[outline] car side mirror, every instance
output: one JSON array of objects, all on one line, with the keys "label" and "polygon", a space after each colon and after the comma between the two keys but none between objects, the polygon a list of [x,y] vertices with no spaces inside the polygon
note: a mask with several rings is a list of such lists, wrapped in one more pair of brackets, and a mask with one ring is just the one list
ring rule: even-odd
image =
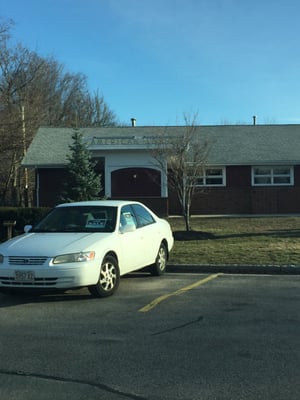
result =
[{"label": "car side mirror", "polygon": [[120,228],[119,230],[121,234],[122,234],[135,231],[136,230],[136,226],[133,224],[127,224],[129,225],[125,225],[121,227]]},{"label": "car side mirror", "polygon": [[25,233],[29,233],[32,228],[32,225],[25,225],[24,230]]}]

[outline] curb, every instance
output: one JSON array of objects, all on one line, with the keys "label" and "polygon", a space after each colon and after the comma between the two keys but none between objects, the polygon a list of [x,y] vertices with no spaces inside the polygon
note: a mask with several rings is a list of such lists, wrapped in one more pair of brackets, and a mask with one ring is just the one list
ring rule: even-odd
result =
[{"label": "curb", "polygon": [[195,264],[167,264],[167,272],[180,273],[216,273],[241,274],[254,274],[287,275],[300,275],[300,265],[237,265],[231,264],[233,265],[223,264],[225,265]]}]

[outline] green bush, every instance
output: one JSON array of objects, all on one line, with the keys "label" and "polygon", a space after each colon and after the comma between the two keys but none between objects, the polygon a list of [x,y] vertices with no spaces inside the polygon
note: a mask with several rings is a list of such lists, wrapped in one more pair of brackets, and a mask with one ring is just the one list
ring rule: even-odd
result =
[{"label": "green bush", "polygon": [[12,233],[13,237],[23,233],[25,225],[33,225],[41,219],[50,209],[45,207],[41,208],[28,208],[6,207],[0,207],[0,241],[2,242],[7,239],[7,227],[3,225],[5,221],[16,221],[16,225],[13,228]]}]

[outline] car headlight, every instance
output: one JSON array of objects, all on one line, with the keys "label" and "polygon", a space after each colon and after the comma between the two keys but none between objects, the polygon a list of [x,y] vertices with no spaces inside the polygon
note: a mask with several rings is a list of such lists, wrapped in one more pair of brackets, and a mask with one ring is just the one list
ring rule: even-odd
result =
[{"label": "car headlight", "polygon": [[90,261],[94,260],[95,256],[95,252],[93,251],[89,251],[87,252],[83,252],[60,255],[53,258],[53,264],[69,263]]}]

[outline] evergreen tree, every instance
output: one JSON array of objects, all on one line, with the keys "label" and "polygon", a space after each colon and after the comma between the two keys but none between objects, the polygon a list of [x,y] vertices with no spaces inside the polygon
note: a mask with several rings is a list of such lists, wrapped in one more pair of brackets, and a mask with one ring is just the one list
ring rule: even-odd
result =
[{"label": "evergreen tree", "polygon": [[68,157],[67,174],[67,178],[64,186],[64,190],[61,197],[61,200],[66,202],[94,200],[99,199],[101,189],[101,176],[97,175],[94,169],[95,165],[91,159],[89,152],[82,140],[82,136],[78,129],[74,129],[74,132],[72,136],[73,144],[69,146],[71,152]]}]

